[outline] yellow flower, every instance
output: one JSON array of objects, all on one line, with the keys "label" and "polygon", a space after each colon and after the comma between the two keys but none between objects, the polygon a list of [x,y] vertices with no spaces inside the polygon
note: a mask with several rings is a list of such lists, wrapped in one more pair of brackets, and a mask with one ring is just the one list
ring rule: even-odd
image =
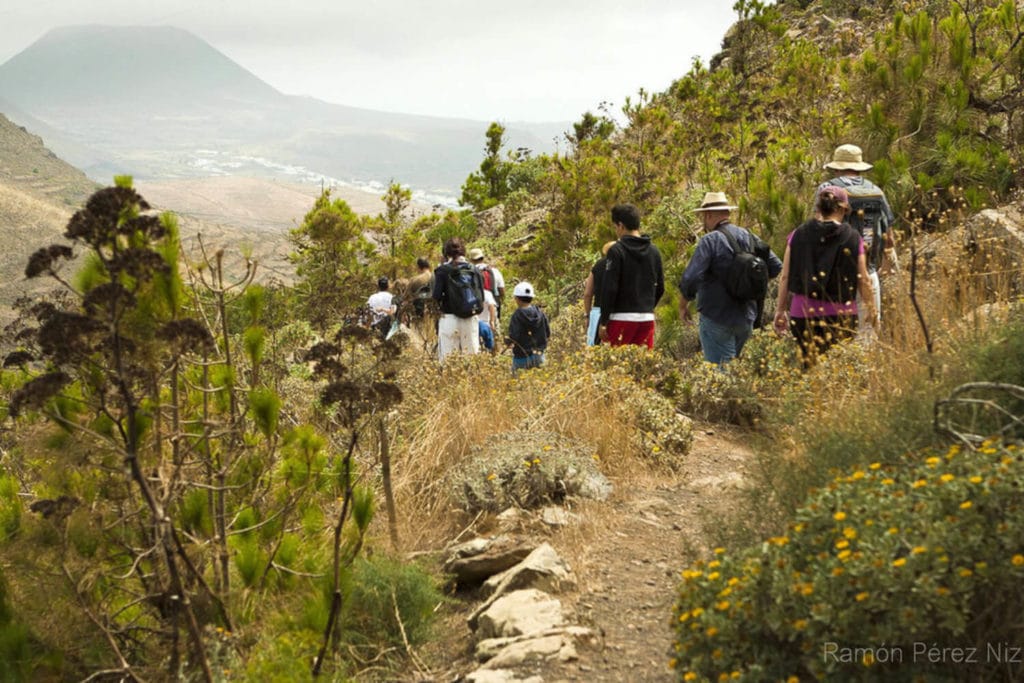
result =
[{"label": "yellow flower", "polygon": [[496,479],[496,474],[492,472],[492,473],[489,474],[487,478],[490,481],[494,481],[492,480]]},{"label": "yellow flower", "polygon": [[973,506],[972,502],[968,500],[960,504],[960,509],[965,509],[963,510],[969,509]]},{"label": "yellow flower", "polygon": [[880,469],[881,465],[880,463],[876,462],[869,464],[869,469],[872,470],[876,470]]},{"label": "yellow flower", "polygon": [[793,527],[793,531],[796,533],[800,533],[804,530],[805,526],[803,522],[797,524]]},{"label": "yellow flower", "polygon": [[906,559],[904,558],[899,558],[892,562],[894,567],[901,567],[905,565],[906,563]]},{"label": "yellow flower", "polygon": [[843,549],[848,547],[849,545],[849,541],[845,540],[840,540],[836,542],[835,547],[839,549]]},{"label": "yellow flower", "polygon": [[887,530],[889,535],[894,535],[898,533],[899,533],[899,529],[896,527],[891,527]]},{"label": "yellow flower", "polygon": [[881,483],[884,485],[891,485],[895,483],[895,480],[891,478],[884,478]]},{"label": "yellow flower", "polygon": [[733,577],[728,580],[727,584],[730,586],[734,586],[738,584],[739,583],[739,579],[737,577]]},{"label": "yellow flower", "polygon": [[967,578],[973,575],[973,571],[970,569],[966,568],[962,568],[959,572],[959,576],[965,578]]},{"label": "yellow flower", "polygon": [[860,592],[855,596],[855,600],[859,602],[866,600],[869,596],[869,592]]},{"label": "yellow flower", "polygon": [[554,447],[550,445],[545,445],[542,450],[545,451],[549,451],[554,449]]},{"label": "yellow flower", "polygon": [[799,679],[797,676],[793,675],[786,679],[786,683],[799,683]]},{"label": "yellow flower", "polygon": [[944,586],[940,586],[936,588],[936,593],[941,596],[945,596],[949,594],[950,590]]},{"label": "yellow flower", "polygon": [[852,527],[848,527],[844,529],[843,534],[846,539],[852,540],[856,538],[858,534],[856,530]]},{"label": "yellow flower", "polygon": [[976,475],[971,477],[970,477],[969,481],[972,483],[977,484],[981,483],[983,481],[983,477]]},{"label": "yellow flower", "polygon": [[976,562],[975,565],[975,569],[980,571],[984,571],[987,567],[987,562],[982,561],[980,562]]},{"label": "yellow flower", "polygon": [[841,521],[845,520],[847,516],[845,512],[841,511],[837,511],[833,516],[834,520],[837,521]]},{"label": "yellow flower", "polygon": [[730,601],[724,600],[716,604],[716,608],[720,611],[724,611],[728,610],[730,606]]},{"label": "yellow flower", "polygon": [[679,623],[683,623],[688,620],[690,616],[690,612],[688,610],[687,612],[683,612],[679,617]]},{"label": "yellow flower", "polygon": [[1020,554],[1015,554],[1011,559],[1011,563],[1015,566],[1024,566],[1024,555]]},{"label": "yellow flower", "polygon": [[912,488],[916,489],[919,488],[923,487],[927,485],[927,481],[924,479],[919,479],[913,483]]},{"label": "yellow flower", "polygon": [[940,476],[940,482],[947,483],[955,479],[955,475],[947,473]]},{"label": "yellow flower", "polygon": [[711,568],[716,568],[721,566],[721,562],[717,560],[712,560],[712,561],[708,563],[708,567]]},{"label": "yellow flower", "polygon": [[705,635],[710,638],[710,637],[714,637],[718,632],[718,628],[711,626],[713,627],[709,627],[705,632]]},{"label": "yellow flower", "polygon": [[716,547],[713,551],[715,555],[720,555],[725,553],[725,548],[723,547]]},{"label": "yellow flower", "polygon": [[841,560],[846,560],[851,555],[851,551],[849,550],[842,550],[842,551],[838,553],[837,557]]},{"label": "yellow flower", "polygon": [[926,552],[927,548],[923,546],[917,546],[912,549],[912,553],[916,555],[917,554],[921,554]]},{"label": "yellow flower", "polygon": [[727,587],[718,593],[718,597],[723,598],[727,597],[731,594],[732,590],[730,587]]},{"label": "yellow flower", "polygon": [[769,540],[771,543],[777,546],[783,546],[788,545],[789,541],[788,537],[784,536],[780,536],[776,537],[771,537]]},{"label": "yellow flower", "polygon": [[683,680],[686,681],[696,681],[698,677],[696,673],[692,672],[688,672],[684,675]]},{"label": "yellow flower", "polygon": [[853,480],[857,480],[862,479],[866,476],[865,472],[859,470],[854,472],[851,478]]},{"label": "yellow flower", "polygon": [[932,456],[934,457],[930,457],[925,461],[928,465],[933,467],[941,462],[941,459],[938,457]]},{"label": "yellow flower", "polygon": [[805,630],[808,624],[807,620],[803,619],[799,619],[793,622],[793,628],[798,631],[802,631]]},{"label": "yellow flower", "polygon": [[720,573],[716,571],[717,572],[711,572],[708,576],[707,578],[712,581],[716,580],[720,577]]},{"label": "yellow flower", "polygon": [[831,574],[835,577],[841,576],[845,571],[842,567],[835,567],[834,569],[833,567]]}]

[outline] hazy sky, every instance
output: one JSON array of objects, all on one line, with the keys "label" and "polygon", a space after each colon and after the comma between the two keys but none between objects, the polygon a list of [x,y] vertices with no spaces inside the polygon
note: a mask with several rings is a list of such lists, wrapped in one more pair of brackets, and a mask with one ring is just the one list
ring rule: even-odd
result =
[{"label": "hazy sky", "polygon": [[735,18],[731,0],[405,0],[351,2],[347,0],[111,0],[4,0],[0,7],[0,64],[55,27],[80,24],[170,25],[189,30],[282,92],[372,109],[488,120],[571,121],[607,100],[615,111],[640,88],[658,92],[689,70],[694,56],[706,61],[719,50],[722,37]]}]

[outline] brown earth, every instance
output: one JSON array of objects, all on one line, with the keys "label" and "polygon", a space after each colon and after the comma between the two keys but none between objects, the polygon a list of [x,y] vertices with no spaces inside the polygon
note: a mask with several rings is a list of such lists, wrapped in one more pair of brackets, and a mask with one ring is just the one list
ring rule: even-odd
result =
[{"label": "brown earth", "polygon": [[[575,615],[569,621],[595,630],[600,636],[597,648],[580,647],[578,661],[527,665],[515,672],[522,680],[536,675],[546,682],[577,681],[591,683],[632,682],[667,683],[676,679],[668,667],[673,643],[671,615],[681,571],[697,559],[709,557],[715,524],[735,512],[754,457],[744,432],[717,425],[695,425],[695,440],[686,465],[680,472],[629,479],[629,485],[617,485],[609,501],[588,503],[575,510],[577,520],[560,529],[540,533],[573,568],[579,585],[576,591],[555,596]],[[438,649],[423,654],[430,664],[412,680],[452,681],[478,668],[471,656],[472,636],[464,620],[476,604],[469,596],[446,620],[444,629],[452,634]]]}]

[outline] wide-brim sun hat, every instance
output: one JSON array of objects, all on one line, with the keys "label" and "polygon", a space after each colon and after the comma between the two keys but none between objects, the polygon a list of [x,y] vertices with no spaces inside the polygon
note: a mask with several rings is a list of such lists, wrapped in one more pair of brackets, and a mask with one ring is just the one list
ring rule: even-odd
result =
[{"label": "wide-brim sun hat", "polygon": [[524,281],[517,283],[513,291],[513,296],[516,298],[529,298],[531,299],[535,297],[534,289],[531,283]]},{"label": "wide-brim sun hat", "polygon": [[702,212],[727,210],[733,210],[738,209],[738,206],[730,204],[724,192],[707,192],[704,196],[700,207],[693,210],[695,212]]},{"label": "wide-brim sun hat", "polygon": [[485,255],[482,249],[478,248],[474,248],[469,251],[468,256],[469,260],[474,261],[485,259]]},{"label": "wide-brim sun hat", "polygon": [[871,169],[873,165],[863,161],[863,154],[861,148],[855,145],[849,144],[844,144],[835,149],[832,160],[824,165],[824,169],[835,170],[844,170],[865,171]]}]

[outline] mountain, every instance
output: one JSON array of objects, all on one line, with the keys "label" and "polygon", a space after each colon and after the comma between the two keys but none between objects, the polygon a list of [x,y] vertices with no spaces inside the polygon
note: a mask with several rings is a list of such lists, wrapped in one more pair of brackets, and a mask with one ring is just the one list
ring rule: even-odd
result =
[{"label": "mountain", "polygon": [[[487,122],[389,113],[344,106],[281,93],[191,33],[172,27],[79,26],[55,29],[0,66],[0,103],[12,118],[28,126],[36,122],[53,131],[46,137],[55,152],[96,179],[107,183],[113,174],[128,173],[140,179],[193,177],[211,174],[210,154],[216,154],[215,174],[329,178],[352,184],[399,182],[428,194],[454,197],[465,178],[482,160]],[[505,142],[509,148],[526,147],[537,152],[550,151],[567,124],[512,124],[506,124]]]}]

